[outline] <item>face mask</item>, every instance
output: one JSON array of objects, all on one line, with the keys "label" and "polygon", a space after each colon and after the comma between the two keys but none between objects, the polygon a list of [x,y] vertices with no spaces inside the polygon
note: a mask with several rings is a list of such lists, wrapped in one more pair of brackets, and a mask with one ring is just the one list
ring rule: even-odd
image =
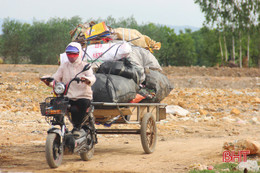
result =
[{"label": "face mask", "polygon": [[72,63],[74,63],[76,61],[79,56],[79,54],[73,53],[67,53],[68,60]]}]

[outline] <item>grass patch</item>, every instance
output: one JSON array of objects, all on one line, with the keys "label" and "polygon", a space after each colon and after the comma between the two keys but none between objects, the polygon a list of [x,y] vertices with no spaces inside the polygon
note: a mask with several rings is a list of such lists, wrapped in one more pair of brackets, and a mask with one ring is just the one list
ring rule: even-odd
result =
[{"label": "grass patch", "polygon": [[[188,172],[191,173],[228,173],[226,172],[235,173],[240,173],[244,171],[242,171],[236,170],[236,168],[238,164],[239,163],[223,163],[215,165],[213,170],[192,170]],[[252,171],[248,171],[248,173],[253,173]],[[258,172],[260,172],[259,170]],[[258,163],[259,165],[259,162]]]},{"label": "grass patch", "polygon": [[215,169],[220,172],[222,171],[223,172],[227,172],[229,171],[224,171],[222,170],[227,170],[227,169],[231,172],[238,173],[242,172],[237,170],[236,169],[236,168],[238,164],[239,163],[220,163],[222,164],[215,165],[214,168]]}]

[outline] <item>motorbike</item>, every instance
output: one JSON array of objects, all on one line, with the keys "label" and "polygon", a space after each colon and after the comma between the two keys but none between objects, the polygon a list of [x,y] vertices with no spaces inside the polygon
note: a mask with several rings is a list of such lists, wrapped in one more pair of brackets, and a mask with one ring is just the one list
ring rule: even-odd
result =
[{"label": "motorbike", "polygon": [[78,153],[83,161],[88,161],[93,157],[95,144],[97,144],[97,136],[95,126],[95,122],[93,114],[94,108],[92,105],[87,109],[86,114],[80,128],[84,130],[83,135],[75,136],[66,126],[65,119],[66,115],[71,123],[72,122],[70,110],[69,98],[66,95],[72,82],[83,82],[83,80],[77,77],[81,73],[89,69],[90,65],[86,65],[81,72],[75,75],[75,77],[67,84],[56,82],[52,77],[42,78],[41,77],[41,81],[46,80],[49,82],[53,82],[53,90],[56,97],[47,97],[44,102],[40,103],[41,114],[45,117],[46,121],[52,126],[47,132],[47,137],[45,147],[45,152],[46,160],[50,168],[56,168],[62,163],[63,155],[72,154]]}]

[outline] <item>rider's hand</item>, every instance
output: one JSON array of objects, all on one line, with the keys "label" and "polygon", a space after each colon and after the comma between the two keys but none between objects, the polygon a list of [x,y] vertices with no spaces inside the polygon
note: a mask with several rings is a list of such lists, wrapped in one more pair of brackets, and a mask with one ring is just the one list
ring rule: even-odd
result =
[{"label": "rider's hand", "polygon": [[87,84],[88,85],[90,85],[91,82],[86,78],[85,77],[81,77],[81,81]]},{"label": "rider's hand", "polygon": [[41,80],[48,86],[50,85],[50,82],[46,79]]},{"label": "rider's hand", "polygon": [[44,76],[39,79],[46,84],[48,86],[50,86],[50,84],[53,79],[49,76]]}]

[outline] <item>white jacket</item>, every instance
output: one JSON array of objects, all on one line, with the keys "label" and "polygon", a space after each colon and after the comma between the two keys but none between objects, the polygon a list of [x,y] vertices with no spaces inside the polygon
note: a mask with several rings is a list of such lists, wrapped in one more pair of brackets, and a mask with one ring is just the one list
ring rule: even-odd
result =
[{"label": "white jacket", "polygon": [[[60,65],[57,71],[53,76],[54,79],[59,82],[64,82],[62,83],[67,84],[71,79],[75,77],[75,75],[81,71],[87,63],[82,61],[83,53],[82,48],[80,44],[76,42],[71,42],[68,46],[70,45],[78,48],[80,52],[79,51],[79,56],[75,62],[74,63],[66,62]],[[78,75],[79,78],[83,77],[88,79],[90,82],[89,86],[88,84],[82,82],[78,83],[75,81],[72,82],[68,91],[67,95],[70,99],[75,100],[82,98],[86,98],[92,100],[92,91],[91,87],[94,83],[96,80],[96,78],[93,72],[92,68]]]}]

